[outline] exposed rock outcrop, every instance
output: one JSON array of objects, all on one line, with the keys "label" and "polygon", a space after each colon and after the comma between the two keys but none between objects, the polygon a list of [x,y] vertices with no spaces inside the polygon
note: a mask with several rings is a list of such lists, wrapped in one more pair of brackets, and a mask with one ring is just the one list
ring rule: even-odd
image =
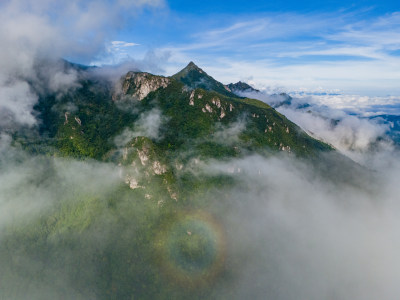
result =
[{"label": "exposed rock outcrop", "polygon": [[158,76],[143,72],[128,72],[123,80],[122,87],[122,95],[129,95],[134,98],[140,101],[144,99],[149,93],[157,90],[160,88],[166,88],[172,80],[166,77]]}]

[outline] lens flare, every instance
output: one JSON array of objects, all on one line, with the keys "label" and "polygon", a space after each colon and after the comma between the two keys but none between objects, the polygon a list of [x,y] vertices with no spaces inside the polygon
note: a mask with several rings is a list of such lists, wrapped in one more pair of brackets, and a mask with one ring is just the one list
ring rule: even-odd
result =
[{"label": "lens flare", "polygon": [[225,256],[225,241],[222,229],[212,216],[204,212],[185,212],[177,214],[166,228],[160,232],[156,242],[157,253],[161,267],[163,271],[169,280],[192,287],[210,283],[221,271],[224,264]]}]

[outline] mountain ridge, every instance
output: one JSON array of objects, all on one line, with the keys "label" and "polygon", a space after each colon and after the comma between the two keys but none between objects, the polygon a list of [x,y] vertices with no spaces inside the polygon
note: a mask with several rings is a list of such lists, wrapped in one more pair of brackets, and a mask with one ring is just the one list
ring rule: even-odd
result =
[{"label": "mountain ridge", "polygon": [[[219,88],[223,85],[212,78],[213,82],[217,82],[217,91],[210,89],[209,85],[207,90],[192,84],[189,90],[184,90],[187,85],[187,73],[193,72],[193,69],[197,73],[208,75],[192,62],[181,71],[170,77],[165,77],[153,75],[162,80],[170,79],[169,83],[153,90],[151,98],[164,99],[174,95],[175,99],[181,98],[180,102],[171,106],[176,108],[175,115],[171,114],[169,117],[173,119],[182,114],[178,111],[185,105],[188,109],[185,109],[185,118],[191,118],[190,115],[194,113],[193,108],[199,105],[198,109],[202,112],[201,116],[197,116],[199,124],[203,120],[208,119],[210,115],[215,115],[212,122],[220,122],[225,123],[223,119],[227,118],[231,114],[236,115],[236,107],[239,106],[239,113],[247,113],[250,119],[257,119],[261,117],[258,123],[258,131],[264,135],[274,131],[273,127],[278,126],[278,122],[269,122],[267,115],[274,120],[281,120],[284,128],[279,130],[282,135],[292,132],[306,137],[304,132],[299,128],[262,101],[240,97],[231,94],[225,95],[218,92]],[[276,137],[269,144],[270,147],[278,149],[290,149],[292,146],[285,144]],[[132,76],[129,72],[123,81],[123,85],[132,80]],[[124,96],[134,96],[132,92],[125,91]],[[260,144],[269,145],[265,141]],[[142,76],[140,72],[135,76]],[[265,138],[259,137],[259,141]],[[179,88],[180,83],[184,85]],[[193,128],[193,132],[198,131]],[[143,97],[142,101],[147,100]]]},{"label": "mountain ridge", "polygon": [[[224,85],[208,75],[192,61],[186,67],[176,74],[168,77],[155,75],[145,72],[137,72],[131,71],[122,76],[116,87],[111,89],[101,81],[90,80],[90,76],[82,76],[86,78],[74,93],[66,94],[60,100],[50,95],[40,99],[36,108],[40,120],[42,134],[47,132],[55,149],[67,155],[95,157],[99,160],[115,147],[112,140],[126,128],[132,128],[141,115],[154,109],[158,109],[162,119],[169,119],[160,129],[162,139],[155,141],[166,151],[170,149],[190,148],[187,141],[198,139],[209,139],[218,131],[240,124],[244,124],[241,131],[237,133],[236,146],[223,146],[225,153],[235,154],[233,147],[243,148],[247,151],[285,151],[302,155],[314,155],[320,151],[332,151],[332,147],[314,139],[267,104],[258,100],[240,97],[228,91]],[[222,146],[215,141],[202,142],[200,154],[208,156],[222,155],[211,148],[218,149]],[[120,106],[134,106],[133,114]],[[74,125],[74,118],[81,119],[81,123]],[[66,108],[72,103],[76,111]],[[67,122],[66,117],[69,113],[71,122]],[[79,72],[87,72],[84,68]],[[203,84],[199,84],[200,78]]]}]

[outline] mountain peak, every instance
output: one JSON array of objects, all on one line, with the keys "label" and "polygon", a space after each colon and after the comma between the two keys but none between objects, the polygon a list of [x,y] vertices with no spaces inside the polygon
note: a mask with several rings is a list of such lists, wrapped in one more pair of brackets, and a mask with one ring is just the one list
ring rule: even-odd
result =
[{"label": "mountain peak", "polygon": [[188,65],[183,69],[175,75],[185,75],[189,73],[190,72],[197,72],[202,74],[206,74],[205,72],[192,61],[190,61]]},{"label": "mountain peak", "polygon": [[186,68],[195,68],[199,69],[199,67],[192,61],[190,61]]},{"label": "mountain peak", "polygon": [[232,92],[260,92],[260,91],[254,88],[248,84],[244,82],[240,81],[234,84],[232,83],[227,85],[230,90],[232,90]]},{"label": "mountain peak", "polygon": [[179,81],[183,83],[188,87],[193,89],[200,88],[211,91],[214,91],[226,96],[233,97],[238,97],[232,93],[227,87],[210,76],[192,61],[190,61],[188,65],[183,69],[179,72],[172,76],[172,78]]}]

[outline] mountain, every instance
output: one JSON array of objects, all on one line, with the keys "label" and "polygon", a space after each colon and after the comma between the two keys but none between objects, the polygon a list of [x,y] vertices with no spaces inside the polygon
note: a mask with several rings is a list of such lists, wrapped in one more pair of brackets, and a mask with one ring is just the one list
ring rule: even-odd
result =
[{"label": "mountain", "polygon": [[[126,129],[134,130],[135,123],[140,117],[156,110],[160,120],[162,120],[157,137],[153,137],[153,142],[171,158],[178,151],[184,152],[187,157],[211,157],[235,156],[248,151],[265,152],[284,151],[302,156],[315,156],[320,151],[331,151],[331,147],[309,136],[296,125],[268,105],[258,100],[239,97],[228,91],[223,84],[218,82],[191,62],[185,69],[170,77],[164,77],[141,72],[129,72],[123,76],[117,86],[113,87],[104,80],[83,76],[79,87],[73,92],[63,96],[49,95],[41,98],[35,108],[40,120],[40,136],[49,138],[47,143],[43,144],[43,139],[38,139],[40,145],[48,147],[61,155],[102,159],[109,156],[108,152],[116,150],[113,140]],[[218,138],[228,133],[233,136],[224,139]],[[122,107],[134,107],[131,111]]]},{"label": "mountain", "polygon": [[[18,131],[13,134],[14,143],[30,153],[56,157],[64,157],[82,160],[94,159],[121,165],[124,181],[132,190],[162,202],[176,201],[189,198],[192,193],[200,188],[210,189],[223,179],[214,179],[211,184],[207,176],[199,178],[187,171],[192,165],[213,160],[224,160],[243,157],[254,154],[269,156],[281,153],[306,159],[312,164],[323,161],[329,165],[337,163],[322,159],[324,153],[335,152],[331,146],[311,137],[300,128],[270,106],[261,101],[237,96],[226,90],[222,83],[218,82],[193,63],[177,74],[170,77],[159,76],[144,72],[129,72],[122,76],[116,84],[111,84],[108,79],[97,75],[97,70],[73,67],[79,71],[79,86],[67,93],[61,95],[50,93],[41,97],[35,108],[39,126],[38,131]],[[157,192],[145,192],[148,188],[157,186]],[[139,176],[145,172],[147,176]]]},{"label": "mountain", "polygon": [[[14,144],[35,155],[39,154],[54,157],[63,157],[84,160],[93,159],[122,166],[121,175],[128,187],[141,195],[155,199],[162,204],[190,198],[192,194],[200,189],[211,189],[217,184],[228,183],[232,180],[228,178],[211,178],[207,176],[193,176],[191,169],[201,162],[239,158],[254,154],[265,156],[270,156],[281,153],[308,160],[312,164],[318,163],[320,169],[329,169],[338,162],[323,158],[325,153],[335,152],[331,146],[313,138],[273,108],[261,101],[236,96],[191,62],[187,67],[177,74],[170,77],[159,76],[144,72],[129,72],[121,77],[116,85],[84,68],[79,68],[80,75],[79,87],[63,95],[49,94],[41,97],[35,108],[38,120],[39,128],[28,134],[26,130],[13,133]],[[342,156],[342,162],[348,164]],[[346,175],[338,177],[344,179]]]},{"label": "mountain", "polygon": [[[264,102],[235,95],[191,62],[185,69],[170,78],[143,72],[127,72],[115,83],[99,75],[96,69],[77,67],[79,82],[68,92],[41,94],[35,109],[38,126],[12,132],[12,146],[24,154],[18,157],[6,189],[7,197],[17,200],[26,197],[27,208],[33,214],[5,227],[0,246],[0,299],[15,299],[65,299],[218,299],[235,297],[219,288],[234,283],[248,250],[243,249],[244,257],[229,249],[237,234],[228,224],[236,217],[231,212],[232,205],[239,205],[249,220],[254,212],[248,210],[248,195],[269,192],[274,195],[274,188],[256,190],[263,177],[248,177],[240,164],[247,158],[253,159],[256,174],[266,171],[284,178],[281,188],[289,190],[304,181],[292,181],[276,166],[280,157],[289,161],[288,171],[295,157],[315,171],[320,176],[331,177],[335,183],[356,184],[363,171],[328,145],[307,135],[302,129]],[[35,214],[31,207],[33,201],[46,207]],[[260,167],[256,162],[267,157],[272,158]],[[255,181],[254,189],[248,188],[246,181]],[[16,180],[18,170],[22,170],[21,181]],[[333,193],[337,185],[329,184]]]},{"label": "mountain", "polygon": [[228,87],[217,81],[212,77],[205,72],[194,63],[190,62],[186,67],[176,74],[172,76],[172,78],[183,83],[186,86],[192,89],[200,88],[209,91],[214,91],[222,95],[235,98],[237,96],[233,93],[232,93]]},{"label": "mountain", "polygon": [[234,83],[236,84],[231,83],[226,86],[234,93],[247,92],[260,92],[260,91],[254,88],[248,84],[244,82],[238,81],[240,82]]}]

